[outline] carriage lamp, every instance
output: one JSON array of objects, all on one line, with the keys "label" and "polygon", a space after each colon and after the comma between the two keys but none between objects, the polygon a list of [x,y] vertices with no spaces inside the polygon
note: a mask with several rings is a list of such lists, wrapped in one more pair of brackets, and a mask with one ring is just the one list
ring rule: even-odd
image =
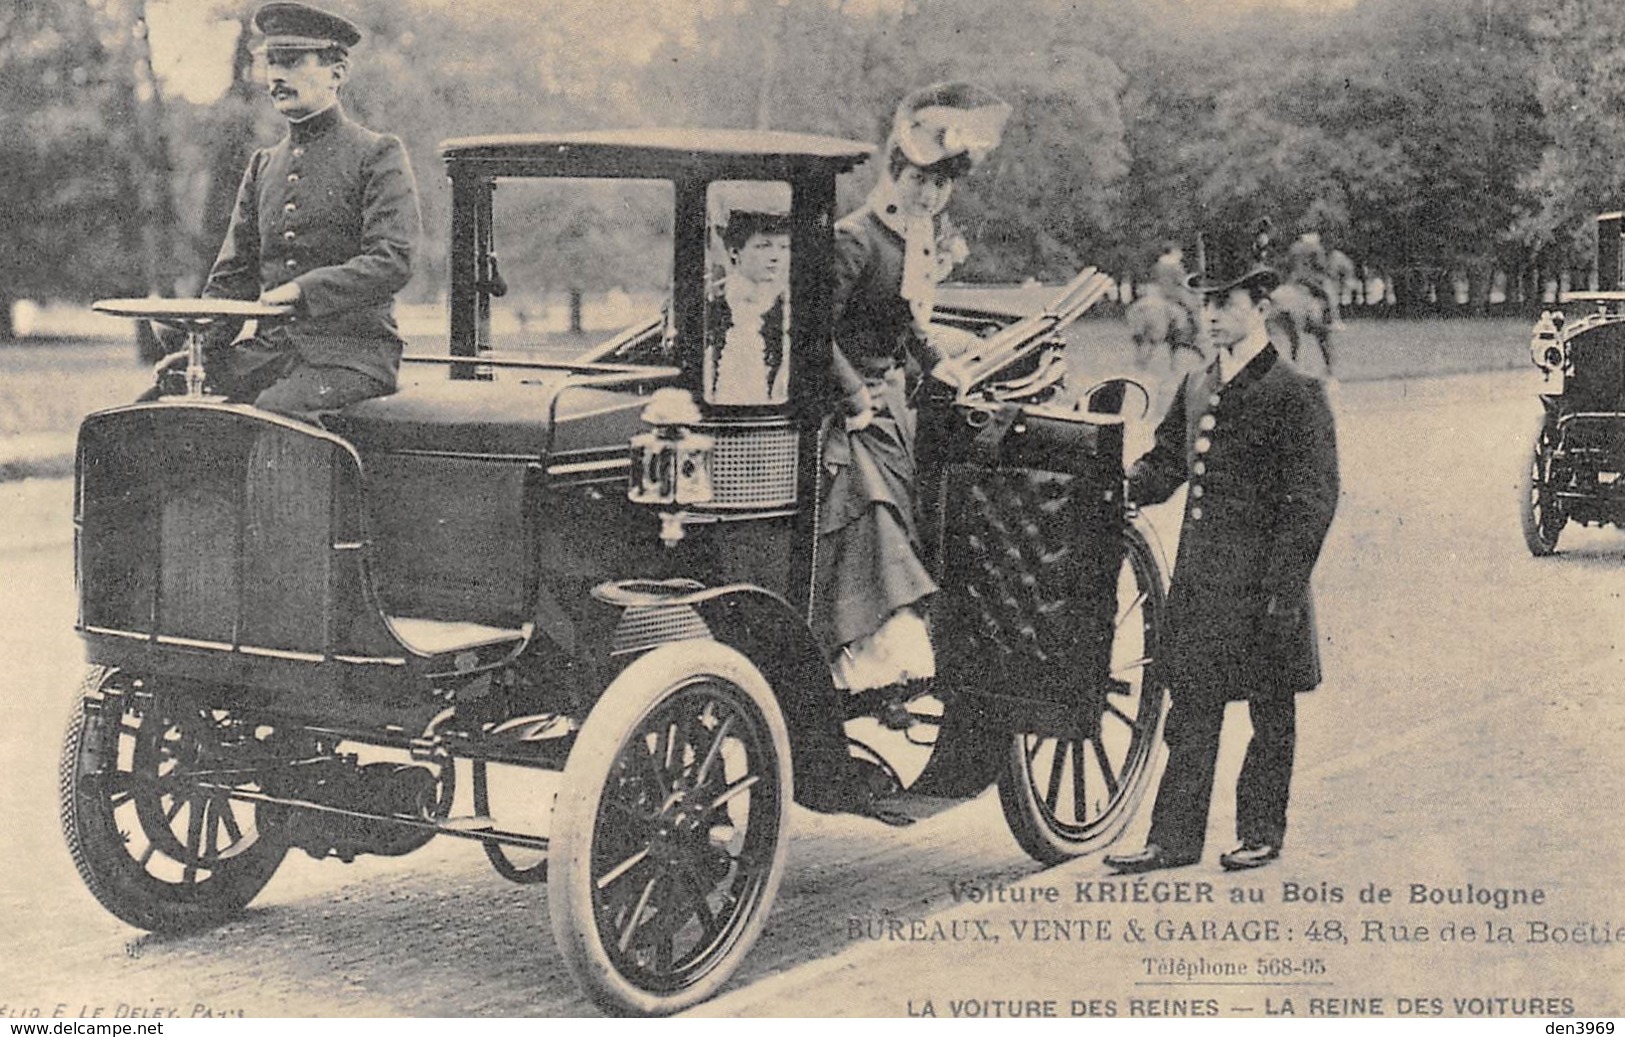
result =
[{"label": "carriage lamp", "polygon": [[1544,311],[1533,331],[1530,346],[1532,362],[1541,369],[1548,382],[1555,373],[1560,379],[1563,375],[1567,359],[1561,338],[1563,319],[1561,312]]},{"label": "carriage lamp", "polygon": [[[628,491],[630,501],[641,504],[684,506],[709,502],[713,498],[711,470],[714,438],[691,427],[701,420],[699,408],[688,391],[676,388],[663,388],[655,392],[641,415],[650,428],[632,437],[630,444],[631,480]],[[668,539],[665,532],[672,523],[666,521],[663,525],[663,539]],[[681,536],[680,523],[676,538]]]}]

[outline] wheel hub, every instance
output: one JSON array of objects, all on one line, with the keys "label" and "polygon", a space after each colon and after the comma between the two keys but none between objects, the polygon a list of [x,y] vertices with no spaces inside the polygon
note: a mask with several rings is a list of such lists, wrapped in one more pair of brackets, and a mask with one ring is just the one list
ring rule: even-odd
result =
[{"label": "wheel hub", "polygon": [[649,842],[650,857],[663,864],[672,864],[696,861],[709,841],[709,828],[703,811],[697,810],[687,802],[687,794],[681,790],[673,793],[655,820]]}]

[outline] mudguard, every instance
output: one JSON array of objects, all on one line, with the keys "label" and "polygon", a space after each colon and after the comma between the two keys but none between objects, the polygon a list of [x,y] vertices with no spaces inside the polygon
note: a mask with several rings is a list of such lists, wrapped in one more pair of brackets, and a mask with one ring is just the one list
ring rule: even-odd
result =
[{"label": "mudguard", "polygon": [[845,810],[850,804],[844,797],[851,766],[843,727],[842,692],[834,686],[826,659],[805,619],[781,596],[755,585],[737,584],[707,588],[686,580],[646,581],[603,583],[592,592],[598,600],[623,608],[623,618],[612,639],[613,654],[641,653],[666,642],[707,636],[740,651],[760,669],[781,704],[789,730],[795,776],[795,801],[811,810]]}]

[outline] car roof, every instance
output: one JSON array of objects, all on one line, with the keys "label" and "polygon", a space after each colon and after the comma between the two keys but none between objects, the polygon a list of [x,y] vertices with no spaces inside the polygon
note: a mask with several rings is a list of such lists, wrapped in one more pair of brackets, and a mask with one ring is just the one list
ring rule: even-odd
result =
[{"label": "car roof", "polygon": [[831,167],[836,174],[850,169],[868,159],[874,150],[871,144],[840,138],[778,131],[680,128],[643,128],[481,136],[449,139],[439,147],[448,165],[473,165],[497,174],[661,176],[683,171],[706,170],[721,175],[783,176],[793,167]]}]

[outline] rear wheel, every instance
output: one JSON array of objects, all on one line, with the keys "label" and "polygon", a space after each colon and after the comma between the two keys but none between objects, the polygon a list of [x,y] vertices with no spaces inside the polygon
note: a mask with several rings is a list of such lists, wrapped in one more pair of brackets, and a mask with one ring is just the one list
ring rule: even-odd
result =
[{"label": "rear wheel", "polygon": [[1536,437],[1533,451],[1524,479],[1521,501],[1521,525],[1526,545],[1533,556],[1540,557],[1549,556],[1555,552],[1560,534],[1567,521],[1567,506],[1556,497],[1559,472],[1556,466],[1556,442],[1549,422],[1543,421]]},{"label": "rear wheel", "polygon": [[584,723],[568,761],[554,814],[549,899],[554,936],[573,974],[601,1007],[615,1013],[669,1014],[711,997],[726,982],[758,935],[782,877],[791,782],[789,739],[780,708],[767,682],[749,660],[729,647],[708,640],[663,645],[638,659],[611,683]]},{"label": "rear wheel", "polygon": [[1117,585],[1110,681],[1104,687],[1087,689],[1075,731],[1063,736],[1017,733],[1010,741],[998,781],[1001,805],[1012,833],[1023,849],[1040,862],[1057,863],[1103,848],[1115,840],[1132,816],[1146,789],[1163,713],[1164,689],[1151,672],[1164,621],[1165,594],[1151,547],[1135,527],[1125,526],[1125,554]]},{"label": "rear wheel", "polygon": [[194,930],[213,926],[239,913],[272,877],[288,848],[284,827],[271,823],[277,809],[234,801],[221,786],[252,786],[252,767],[245,767],[246,749],[269,733],[224,711],[204,709],[178,698],[159,698],[143,682],[102,667],[91,668],[67,728],[60,768],[60,814],[70,853],[87,888],[106,909],[132,926],[153,931]]}]

